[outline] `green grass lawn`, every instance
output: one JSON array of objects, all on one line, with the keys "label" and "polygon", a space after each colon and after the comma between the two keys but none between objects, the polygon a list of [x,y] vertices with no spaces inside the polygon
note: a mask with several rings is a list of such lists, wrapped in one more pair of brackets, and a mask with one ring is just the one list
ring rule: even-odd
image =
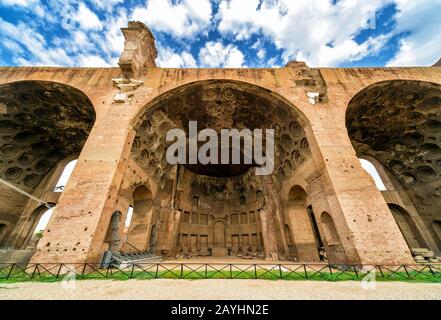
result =
[{"label": "green grass lawn", "polygon": [[[329,271],[317,272],[307,272],[305,277],[303,270],[298,272],[289,272],[276,269],[269,271],[262,269],[252,269],[244,271],[231,270],[225,269],[220,271],[210,270],[180,270],[179,268],[175,270],[159,270],[157,273],[155,269],[145,271],[135,270],[120,271],[116,270],[101,270],[74,276],[78,280],[117,280],[122,281],[132,279],[142,280],[165,279],[185,279],[190,280],[213,279],[251,279],[291,281],[327,281],[331,282],[340,281],[362,281],[366,275],[361,273],[356,273],[352,271],[345,272],[335,271],[331,273]],[[434,274],[429,271],[420,272],[414,271],[401,271],[394,273],[388,271],[381,273],[377,271],[374,278],[379,282],[397,281],[419,283],[441,283],[441,272],[435,272]],[[66,278],[66,275],[56,275],[45,272],[27,274],[19,269],[14,270],[3,270],[0,274],[0,283],[37,282],[59,282]]]}]

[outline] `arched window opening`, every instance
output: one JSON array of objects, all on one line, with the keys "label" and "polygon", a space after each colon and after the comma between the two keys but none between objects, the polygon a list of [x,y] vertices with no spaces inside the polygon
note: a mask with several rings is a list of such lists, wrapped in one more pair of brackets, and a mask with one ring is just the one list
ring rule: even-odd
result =
[{"label": "arched window opening", "polygon": [[129,206],[127,213],[125,224],[125,228],[128,229],[130,227],[133,216],[133,210],[134,212],[133,206]]},{"label": "arched window opening", "polygon": [[298,186],[293,186],[290,191],[289,194],[289,201],[292,203],[296,203],[299,205],[305,206],[306,204],[306,200],[307,196],[306,192],[302,187]]},{"label": "arched window opening", "polygon": [[75,168],[77,164],[78,160],[73,160],[67,164],[64,170],[57,183],[54,191],[57,192],[63,192],[71,176],[73,171]]},{"label": "arched window opening", "polygon": [[142,185],[138,187],[137,187],[133,193],[133,199],[135,203],[139,201],[139,202],[144,201],[151,201],[152,199],[152,195],[150,191],[146,186]]},{"label": "arched window opening", "polygon": [[44,231],[49,223],[50,219],[51,218],[53,214],[54,208],[50,209],[48,209],[40,218],[38,223],[34,230],[33,234],[36,235],[41,236]]},{"label": "arched window opening", "polygon": [[377,170],[373,164],[367,160],[363,159],[359,159],[362,166],[373,179],[377,188],[381,191],[386,191],[387,189],[379,174]]},{"label": "arched window opening", "polygon": [[130,221],[130,226],[136,227],[137,225],[146,223],[146,220],[152,208],[152,195],[149,189],[146,186],[142,185],[135,189],[132,196],[133,200],[133,206],[130,206],[128,210],[127,220]]},{"label": "arched window opening", "polygon": [[193,196],[192,201],[192,211],[194,212],[198,212],[199,208],[199,202],[200,200],[198,196]]},{"label": "arched window opening", "polygon": [[44,232],[46,229],[53,214],[54,208],[48,209],[42,205],[34,211],[29,221],[28,226],[25,231],[26,236],[23,238],[21,246],[22,249],[30,249],[35,248],[42,237]]},{"label": "arched window opening", "polygon": [[36,208],[28,218],[20,232],[20,234],[15,243],[13,248],[20,249],[25,249],[30,246],[35,245],[41,237],[49,222],[52,216],[55,205],[51,204],[53,208],[49,210],[46,206],[42,205]]}]

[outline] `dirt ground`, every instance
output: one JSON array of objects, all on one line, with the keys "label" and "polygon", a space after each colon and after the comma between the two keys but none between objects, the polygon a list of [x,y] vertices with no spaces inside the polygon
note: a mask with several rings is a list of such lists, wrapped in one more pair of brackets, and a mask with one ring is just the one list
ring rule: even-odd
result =
[{"label": "dirt ground", "polygon": [[260,299],[273,300],[285,299],[292,300],[309,300],[360,299],[365,300],[384,299],[388,300],[429,299],[441,300],[441,284],[431,284],[388,282],[377,282],[374,289],[363,288],[361,282],[338,282],[290,281],[240,280],[199,280],[195,281],[158,279],[159,280],[135,280],[123,281],[101,280],[66,281],[57,283],[28,283],[0,284],[0,300],[49,300],[53,299],[70,300],[96,300],[107,299],[116,300],[120,299],[127,300],[169,300],[173,299],[184,300],[207,300],[211,299],[228,300],[256,300]]}]

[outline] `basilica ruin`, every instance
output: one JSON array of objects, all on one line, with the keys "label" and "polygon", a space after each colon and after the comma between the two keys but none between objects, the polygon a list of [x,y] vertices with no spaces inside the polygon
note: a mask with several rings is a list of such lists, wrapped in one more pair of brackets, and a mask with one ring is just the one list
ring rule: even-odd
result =
[{"label": "basilica ruin", "polygon": [[[0,67],[0,178],[6,183],[0,183],[0,262],[69,263],[101,262],[105,253],[124,254],[149,252],[168,259],[209,257],[223,262],[227,257],[309,263],[394,265],[436,262],[441,250],[441,67],[383,68],[309,68],[305,63],[294,61],[279,69],[172,69],[156,67],[155,37],[143,23],[131,22],[122,31],[127,42],[116,68]],[[167,148],[166,133],[173,128],[188,130],[188,121],[197,121],[201,128],[275,129],[275,164],[272,176],[257,176],[254,165],[170,165],[165,158]],[[35,242],[34,231],[48,204],[55,209],[42,237]],[[77,164],[63,192],[56,192],[55,187],[66,165],[76,158]],[[359,159],[366,159],[375,166],[386,188],[379,191],[370,175],[362,168]],[[130,207],[132,211],[130,225],[125,224]]]}]

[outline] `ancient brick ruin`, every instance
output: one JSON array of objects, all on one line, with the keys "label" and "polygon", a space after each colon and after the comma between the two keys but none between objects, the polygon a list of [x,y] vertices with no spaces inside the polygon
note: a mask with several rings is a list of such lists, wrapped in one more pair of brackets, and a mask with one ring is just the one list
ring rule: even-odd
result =
[{"label": "ancient brick ruin", "polygon": [[[441,255],[441,67],[320,69],[311,68],[300,62],[291,62],[286,67],[275,69],[169,69],[155,67],[156,51],[153,34],[141,23],[132,22],[123,31],[126,38],[125,48],[117,68],[0,67],[0,178],[56,207],[54,213],[36,248],[32,238],[35,227],[47,207],[0,183],[0,247],[9,252],[2,260],[22,259],[20,252],[31,252],[33,263],[69,263],[100,262],[105,252],[150,252],[167,257],[214,257],[220,260],[231,256],[278,261],[318,262],[364,264],[414,264],[414,255],[420,263]],[[257,176],[251,165],[170,165],[165,158],[168,142],[164,139],[168,130],[178,127],[186,130],[190,120],[197,120],[200,127],[218,130],[225,128],[272,128],[276,131],[275,170],[271,176]],[[75,158],[79,161],[63,193],[53,191],[66,165]],[[374,164],[386,186],[385,192],[378,190],[371,176],[360,166],[360,157]],[[129,207],[133,207],[133,217],[127,229],[124,225]]]}]

